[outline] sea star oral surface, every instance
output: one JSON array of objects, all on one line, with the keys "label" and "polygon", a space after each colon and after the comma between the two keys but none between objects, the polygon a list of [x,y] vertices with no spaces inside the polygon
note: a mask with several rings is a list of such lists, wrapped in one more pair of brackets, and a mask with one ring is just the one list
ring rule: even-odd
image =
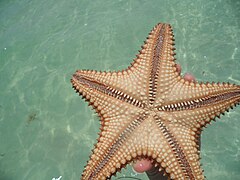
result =
[{"label": "sea star oral surface", "polygon": [[153,161],[160,169],[165,171],[169,179],[204,179],[203,171],[200,165],[200,153],[198,149],[198,139],[203,128],[217,117],[240,102],[240,86],[227,83],[204,83],[190,82],[183,79],[177,71],[174,55],[174,42],[173,33],[170,24],[159,23],[152,29],[140,51],[133,63],[125,70],[113,72],[101,72],[90,70],[79,70],[73,75],[71,80],[73,87],[96,111],[100,118],[100,131],[98,140],[82,175],[82,179],[108,179],[114,174],[129,163],[136,159],[147,158]]}]

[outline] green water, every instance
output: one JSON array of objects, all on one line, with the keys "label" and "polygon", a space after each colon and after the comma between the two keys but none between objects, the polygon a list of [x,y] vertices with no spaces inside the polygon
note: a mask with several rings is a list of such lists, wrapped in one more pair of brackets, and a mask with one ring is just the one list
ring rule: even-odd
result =
[{"label": "green water", "polygon": [[[79,178],[95,141],[99,127],[98,118],[87,105],[71,88],[70,77],[78,69],[117,70],[125,68],[129,65],[151,29],[157,22],[168,22],[173,26],[176,39],[177,59],[182,66],[183,72],[192,72],[199,81],[226,81],[240,85],[240,1],[235,0],[197,1],[187,0],[183,1],[131,0],[104,0],[100,1],[60,0],[31,0],[0,0],[0,180],[50,180],[54,177],[62,176],[62,180],[75,180]],[[239,106],[211,124],[202,134],[202,163],[207,179],[230,180],[240,179],[240,108]],[[146,179],[146,175],[136,175],[129,166],[116,176],[118,177],[129,176]]]}]

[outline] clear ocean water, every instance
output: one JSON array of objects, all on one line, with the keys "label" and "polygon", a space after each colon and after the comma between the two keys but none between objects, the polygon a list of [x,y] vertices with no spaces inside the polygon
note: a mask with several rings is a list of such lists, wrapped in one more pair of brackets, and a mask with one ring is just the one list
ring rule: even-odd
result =
[{"label": "clear ocean water", "polygon": [[[177,62],[182,65],[183,72],[190,72],[195,75],[198,81],[223,81],[240,84],[240,0],[217,0],[213,1],[205,0],[198,1],[186,0],[182,1],[150,0],[101,0],[97,1],[77,0],[40,0],[0,0],[0,180],[49,180],[62,176],[62,180],[74,180],[79,179],[85,164],[96,140],[99,126],[98,118],[91,109],[72,89],[70,81],[71,75],[78,69],[115,70],[124,69],[129,65],[151,29],[157,22],[166,22],[172,24],[176,39]],[[202,138],[201,162],[205,172],[206,179],[231,180],[240,179],[240,107],[237,107],[210,125],[203,131]],[[147,179],[146,174],[135,174],[130,165],[120,173],[112,179],[118,179],[124,177],[129,178]]]}]

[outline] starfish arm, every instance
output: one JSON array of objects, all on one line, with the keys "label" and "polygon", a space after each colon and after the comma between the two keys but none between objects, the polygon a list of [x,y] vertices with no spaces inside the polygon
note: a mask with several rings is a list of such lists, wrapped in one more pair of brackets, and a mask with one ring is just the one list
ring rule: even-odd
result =
[{"label": "starfish arm", "polygon": [[125,71],[113,72],[102,72],[86,70],[78,70],[73,76],[71,80],[74,88],[82,95],[88,99],[92,96],[92,102],[93,100],[96,104],[95,100],[100,98],[99,93],[107,97],[111,97],[130,104],[140,107],[145,107],[147,99],[146,92],[147,94],[146,87],[146,82],[142,82],[141,75],[140,77],[141,72],[137,72],[133,71],[134,67],[132,67]]},{"label": "starfish arm", "polygon": [[161,161],[161,166],[165,168],[165,171],[170,175],[168,176],[172,179],[194,179],[203,180],[204,178],[203,172],[200,165],[200,153],[198,150],[198,136],[196,133],[189,129],[183,126],[174,124],[169,124],[166,130],[165,135],[167,140],[170,145],[169,150],[171,147],[171,153],[168,154],[166,158],[164,155],[164,158],[162,162]]},{"label": "starfish arm", "polygon": [[[189,128],[180,124],[173,123],[169,121],[169,115],[164,112],[158,112],[153,116],[157,126],[157,130],[151,127],[151,129],[156,135],[151,134],[149,144],[152,145],[156,145],[157,150],[154,149],[153,151],[155,155],[151,155],[150,159],[153,158],[157,165],[167,173],[171,179],[204,179],[203,172],[200,166],[200,162],[199,161],[200,157],[199,146],[199,135],[195,132]],[[154,139],[155,136],[158,139]]]},{"label": "starfish arm", "polygon": [[174,56],[175,54],[174,49],[175,51],[174,44],[174,37],[171,26],[169,24],[165,24],[159,23],[153,28],[143,46],[135,61],[132,65],[138,71],[143,71],[141,75],[146,78],[145,81],[148,89],[148,104],[152,105],[155,101],[158,102],[158,98],[162,93],[168,89],[169,85],[174,81],[176,81],[178,74]]},{"label": "starfish arm", "polygon": [[232,84],[226,83],[201,83],[199,84],[194,82],[190,83],[187,81],[181,80],[173,86],[172,90],[164,97],[165,102],[158,106],[158,110],[162,111],[169,112],[171,118],[171,122],[179,123],[184,124],[190,127],[199,129],[207,124],[216,117],[218,117],[230,108],[231,108],[240,103],[240,86]]},{"label": "starfish arm", "polygon": [[71,80],[74,89],[88,101],[95,109],[99,114],[99,115],[104,114],[99,111],[107,111],[109,104],[113,106],[113,108],[117,107],[120,104],[131,105],[131,107],[136,107],[143,108],[145,105],[144,95],[138,92],[144,88],[139,88],[139,91],[135,92],[132,87],[133,81],[129,80],[128,84],[122,84],[124,81],[121,82],[120,78],[126,79],[122,72],[116,73],[91,71],[87,70],[78,70],[73,76]]},{"label": "starfish arm", "polygon": [[[143,121],[147,119],[147,114],[143,113],[144,112],[140,112],[136,114],[138,115],[129,116],[111,117],[104,119],[105,123],[101,127],[102,130],[99,137],[97,144],[96,144],[92,154],[83,174],[82,179],[104,179],[109,178],[128,163],[132,160],[132,158],[137,156],[137,150],[143,146],[145,142],[146,136],[143,140],[143,135],[137,134],[145,127],[141,125]],[[125,121],[119,122],[117,119],[119,118]]]}]

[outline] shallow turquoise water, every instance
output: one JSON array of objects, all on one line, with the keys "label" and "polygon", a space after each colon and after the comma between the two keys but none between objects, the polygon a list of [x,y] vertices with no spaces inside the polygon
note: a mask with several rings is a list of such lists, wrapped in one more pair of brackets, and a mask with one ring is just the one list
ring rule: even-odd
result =
[{"label": "shallow turquoise water", "polygon": [[[0,180],[50,180],[54,177],[62,176],[62,180],[74,180],[79,178],[96,139],[99,125],[97,116],[75,92],[71,87],[70,79],[73,72],[78,69],[117,70],[126,68],[135,56],[148,33],[157,22],[168,22],[173,26],[176,39],[177,59],[182,66],[183,72],[192,72],[199,81],[228,81],[232,83],[240,84],[240,2],[236,0],[200,1],[164,1],[124,0],[114,1],[108,0],[96,1],[60,0],[56,1],[50,0],[39,1],[35,0],[10,1],[2,0],[0,4],[0,142]],[[210,180],[214,179],[223,180],[228,179],[235,180],[240,179],[240,108],[237,107],[205,129],[202,136],[202,162],[206,177]],[[146,180],[146,175],[136,175],[129,166],[116,176],[118,177],[131,176]]]}]

